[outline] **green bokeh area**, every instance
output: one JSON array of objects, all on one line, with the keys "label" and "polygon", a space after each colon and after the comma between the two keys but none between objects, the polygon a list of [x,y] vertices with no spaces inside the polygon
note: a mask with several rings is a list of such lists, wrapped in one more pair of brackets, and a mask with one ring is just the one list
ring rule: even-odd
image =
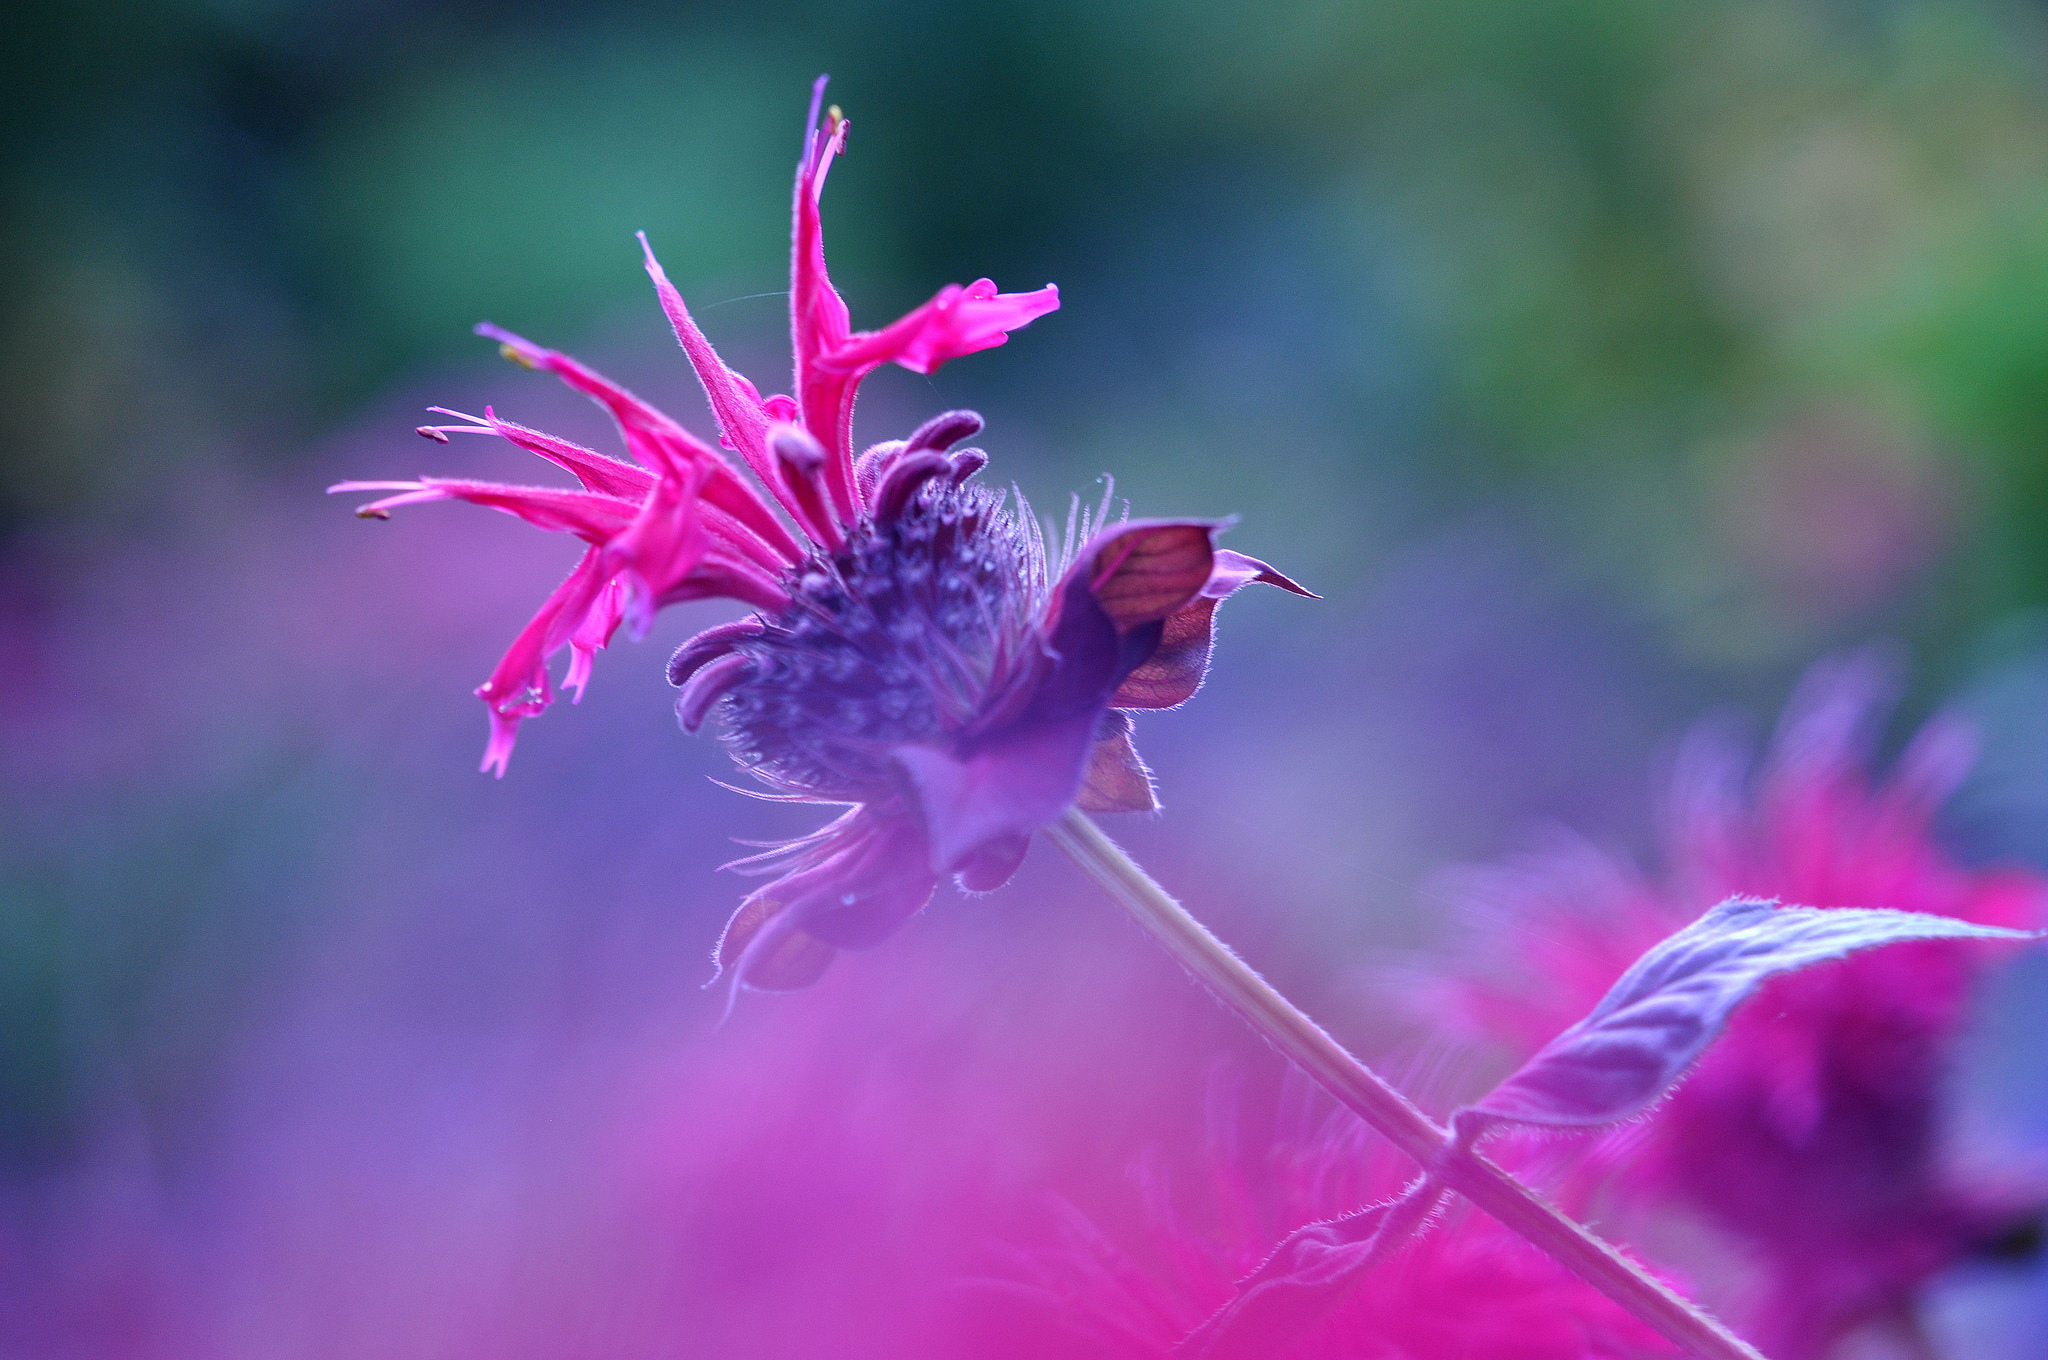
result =
[{"label": "green bokeh area", "polygon": [[[785,178],[805,81],[828,67],[858,132],[829,210],[835,265],[870,320],[912,304],[939,277],[1068,284],[1063,357],[1031,356],[1036,412],[1087,476],[1135,444],[1167,445],[1186,476],[1226,483],[1245,443],[1278,438],[1357,514],[1513,497],[1538,508],[1582,560],[1670,622],[1680,650],[1739,670],[1879,625],[1944,645],[2048,591],[2041,448],[2048,383],[2048,115],[2035,16],[1992,4],[1464,3],[1439,5],[780,6],[738,17],[720,6],[103,5],[26,14],[6,57],[0,512],[10,529],[142,515],[167,478],[226,456],[273,464],[407,371],[464,357],[479,318],[572,342],[646,302],[630,234],[644,228],[702,306],[781,288]],[[1867,512],[1861,529],[1797,547],[1760,503],[1833,488]]]}]

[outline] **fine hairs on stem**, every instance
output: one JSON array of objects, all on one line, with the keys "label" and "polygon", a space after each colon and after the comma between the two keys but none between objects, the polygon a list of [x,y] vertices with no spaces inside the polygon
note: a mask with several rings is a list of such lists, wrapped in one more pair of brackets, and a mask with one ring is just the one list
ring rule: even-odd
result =
[{"label": "fine hairs on stem", "polygon": [[1760,1353],[1476,1151],[1459,1147],[1448,1132],[1338,1043],[1254,971],[1175,900],[1080,810],[1071,808],[1045,830],[1048,837],[1201,982],[1332,1095],[1446,1185],[1463,1195],[1689,1354],[1703,1360],[1764,1360]]}]

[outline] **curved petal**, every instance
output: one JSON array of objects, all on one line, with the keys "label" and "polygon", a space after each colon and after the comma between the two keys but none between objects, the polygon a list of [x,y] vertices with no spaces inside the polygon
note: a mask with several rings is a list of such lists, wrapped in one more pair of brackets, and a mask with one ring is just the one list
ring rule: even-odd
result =
[{"label": "curved petal", "polygon": [[697,512],[697,495],[705,476],[695,470],[680,476],[662,476],[632,524],[605,547],[606,574],[618,576],[626,587],[625,612],[634,639],[644,637],[660,604],[698,568],[712,544]]},{"label": "curved petal", "polygon": [[729,653],[696,670],[682,686],[674,707],[683,731],[694,733],[700,729],[714,705],[752,672],[754,663],[744,655]]},{"label": "curved petal", "polygon": [[546,664],[549,656],[565,644],[586,619],[606,582],[599,548],[588,549],[574,571],[548,598],[515,640],[476,694],[485,700],[492,717],[492,733],[481,768],[502,778],[515,740],[518,721],[540,714],[552,701],[553,695]]},{"label": "curved petal", "polygon": [[679,687],[706,663],[728,654],[739,644],[759,638],[766,632],[766,625],[756,615],[704,629],[683,643],[672,656],[667,669],[667,677],[670,685]]},{"label": "curved petal", "polygon": [[993,892],[1007,883],[1021,865],[1028,852],[1030,839],[1026,834],[1018,833],[988,841],[964,860],[958,867],[957,882],[961,890],[973,893]]},{"label": "curved petal", "polygon": [[848,124],[834,109],[821,128],[818,119],[825,81],[822,77],[814,88],[811,120],[794,192],[791,306],[796,355],[796,393],[804,425],[829,450],[828,477],[837,511],[846,524],[857,518],[851,425],[855,393],[863,377],[890,361],[926,375],[950,359],[1004,343],[1008,333],[1059,307],[1058,292],[1052,285],[1030,293],[1000,294],[987,278],[966,287],[947,285],[927,303],[880,331],[853,333],[847,306],[830,281],[824,257],[819,202],[833,159],[844,150]]},{"label": "curved petal", "polygon": [[677,472],[693,463],[719,457],[715,451],[659,409],[570,356],[535,343],[491,323],[479,323],[475,333],[499,342],[501,354],[526,367],[553,373],[606,408],[618,424],[634,457],[653,470]]},{"label": "curved petal", "polygon": [[1270,584],[1311,599],[1317,596],[1262,562],[1227,550],[1217,550],[1213,572],[1199,595],[1166,617],[1157,648],[1125,678],[1110,702],[1118,708],[1159,709],[1175,707],[1193,697],[1204,680],[1213,648],[1214,614],[1220,602],[1242,587],[1255,582]]},{"label": "curved petal", "polygon": [[361,518],[387,518],[391,508],[442,500],[459,500],[501,510],[547,531],[569,533],[598,544],[627,528],[638,509],[635,503],[612,495],[553,487],[534,487],[456,479],[424,477],[416,481],[344,481],[327,488],[328,494],[382,490],[396,493],[360,507],[356,513]]},{"label": "curved petal", "polygon": [[894,362],[914,373],[929,374],[951,359],[1006,343],[1007,334],[1060,307],[1056,285],[1025,293],[998,293],[992,280],[984,278],[966,286],[947,284],[931,300],[882,330],[851,335],[845,343],[820,356],[820,366],[846,373],[864,375],[885,362]]},{"label": "curved petal", "polygon": [[773,486],[767,454],[766,434],[770,421],[755,387],[726,366],[690,315],[682,297],[661,268],[644,231],[636,234],[643,248],[645,268],[655,286],[662,307],[679,342],[705,390],[723,436],[765,485]]}]

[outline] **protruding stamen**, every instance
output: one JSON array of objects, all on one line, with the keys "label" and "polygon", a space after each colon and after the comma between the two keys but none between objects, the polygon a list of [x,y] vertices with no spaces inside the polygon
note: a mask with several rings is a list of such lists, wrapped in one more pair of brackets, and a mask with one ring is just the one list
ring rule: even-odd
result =
[{"label": "protruding stamen", "polygon": [[861,504],[871,507],[881,475],[888,465],[904,449],[904,440],[891,440],[873,445],[859,456],[854,467],[855,485]]},{"label": "protruding stamen", "polygon": [[451,442],[447,433],[436,427],[424,425],[416,427],[416,434],[442,444]]},{"label": "protruding stamen", "polygon": [[988,463],[988,455],[977,447],[953,451],[949,456],[953,467],[949,479],[952,485],[959,486],[983,468]]},{"label": "protruding stamen", "polygon": [[792,508],[805,531],[816,541],[835,552],[844,545],[844,537],[832,511],[824,479],[828,455],[823,446],[806,430],[795,424],[777,424],[770,428],[768,442],[779,478],[789,493]]},{"label": "protruding stamen", "polygon": [[685,684],[676,701],[676,714],[683,730],[693,734],[699,730],[714,704],[751,672],[753,663],[749,658],[736,654],[729,654],[702,666]]},{"label": "protruding stamen", "polygon": [[778,426],[771,438],[771,445],[779,460],[808,478],[816,474],[824,465],[827,455],[822,445],[804,429],[792,424]]},{"label": "protruding stamen", "polygon": [[917,428],[904,443],[905,453],[928,449],[944,452],[963,439],[971,437],[984,429],[984,421],[978,413],[968,410],[951,410],[933,417]]},{"label": "protruding stamen", "polygon": [[876,493],[873,514],[878,523],[888,523],[900,517],[911,498],[923,484],[936,476],[950,473],[953,465],[947,455],[929,450],[901,455],[883,473]]},{"label": "protruding stamen", "polygon": [[739,643],[760,637],[766,630],[759,618],[747,618],[705,630],[679,647],[668,664],[667,677],[672,686],[681,687],[700,669],[712,661],[731,652]]}]

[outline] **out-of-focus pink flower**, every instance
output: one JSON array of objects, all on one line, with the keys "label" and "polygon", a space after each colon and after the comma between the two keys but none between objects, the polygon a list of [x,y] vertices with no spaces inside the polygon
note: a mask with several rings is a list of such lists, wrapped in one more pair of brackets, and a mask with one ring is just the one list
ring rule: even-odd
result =
[{"label": "out-of-focus pink flower", "polygon": [[[1335,1117],[1310,1137],[1276,1143],[1258,1176],[1218,1151],[1191,1177],[1174,1182],[1149,1167],[1145,1175],[1149,1212],[1143,1229],[1115,1243],[1077,1214],[1070,1214],[1062,1247],[1023,1258],[1019,1291],[1045,1306],[1078,1339],[1060,1354],[1160,1360],[1237,1293],[1237,1284],[1259,1268],[1287,1232],[1397,1195],[1402,1181],[1384,1143],[1349,1115]],[[1499,1360],[1609,1360],[1676,1355],[1667,1344],[1609,1300],[1489,1218],[1459,1210],[1362,1274],[1337,1303],[1306,1330],[1268,1338],[1264,1327],[1232,1334],[1228,1353],[1283,1359],[1333,1356],[1359,1360],[1435,1360],[1468,1356]]]},{"label": "out-of-focus pink flower", "polygon": [[1152,809],[1152,784],[1130,741],[1127,710],[1174,707],[1193,695],[1205,674],[1216,604],[1256,580],[1307,593],[1262,563],[1213,547],[1218,521],[1107,521],[1108,502],[1052,550],[1027,506],[969,482],[987,456],[954,446],[983,427],[978,414],[953,410],[855,457],[850,420],[860,379],[888,361],[920,373],[990,346],[1059,304],[1056,289],[1001,295],[988,280],[947,289],[883,330],[857,333],[825,267],[818,200],[848,127],[835,108],[820,123],[821,77],[796,178],[791,298],[797,395],[765,397],[717,356],[651,253],[645,265],[736,462],[577,360],[487,325],[509,358],[556,374],[609,409],[637,466],[500,419],[494,411],[420,432],[443,442],[454,431],[496,434],[574,474],[581,489],[512,486],[456,479],[343,483],[332,489],[391,492],[357,512],[375,518],[408,503],[457,499],[490,506],[587,543],[583,559],[520,634],[481,689],[493,722],[483,767],[503,773],[519,723],[551,703],[550,656],[571,649],[566,685],[582,694],[594,655],[625,621],[640,635],[662,606],[709,597],[738,600],[759,612],[693,637],[669,664],[682,726],[694,732],[718,709],[735,759],[782,797],[849,809],[823,830],[741,863],[776,880],[747,898],[726,929],[716,957],[737,983],[770,989],[808,986],[839,949],[874,945],[924,904],[947,873],[972,892],[1000,887],[1023,859],[1030,835],[1076,801],[1094,809]]},{"label": "out-of-focus pink flower", "polygon": [[[1765,1284],[1751,1328],[1762,1349],[1780,1360],[1820,1357],[1848,1328],[1905,1311],[1918,1284],[2008,1227],[2028,1204],[2002,1189],[1958,1184],[1938,1142],[1942,1080],[1975,983],[2006,948],[1966,942],[1926,942],[1873,951],[1772,981],[1740,1011],[1696,1071],[1642,1130],[1626,1133],[1627,1155],[1594,1158],[1643,1200],[1684,1204],[1754,1250]],[[1579,1018],[1640,952],[1723,897],[1749,893],[1817,907],[1890,907],[2015,928],[2037,928],[2048,913],[2048,882],[2027,869],[1966,869],[1952,861],[1933,834],[1933,817],[1971,763],[1972,739],[1957,720],[1940,716],[1919,733],[1884,781],[1872,780],[1868,755],[1887,707],[1885,666],[1869,654],[1818,665],[1799,688],[1755,777],[1724,733],[1702,729],[1683,749],[1668,814],[1666,876],[1654,882],[1584,845],[1468,877],[1480,966],[1441,997],[1468,1026],[1530,1052]]]}]

